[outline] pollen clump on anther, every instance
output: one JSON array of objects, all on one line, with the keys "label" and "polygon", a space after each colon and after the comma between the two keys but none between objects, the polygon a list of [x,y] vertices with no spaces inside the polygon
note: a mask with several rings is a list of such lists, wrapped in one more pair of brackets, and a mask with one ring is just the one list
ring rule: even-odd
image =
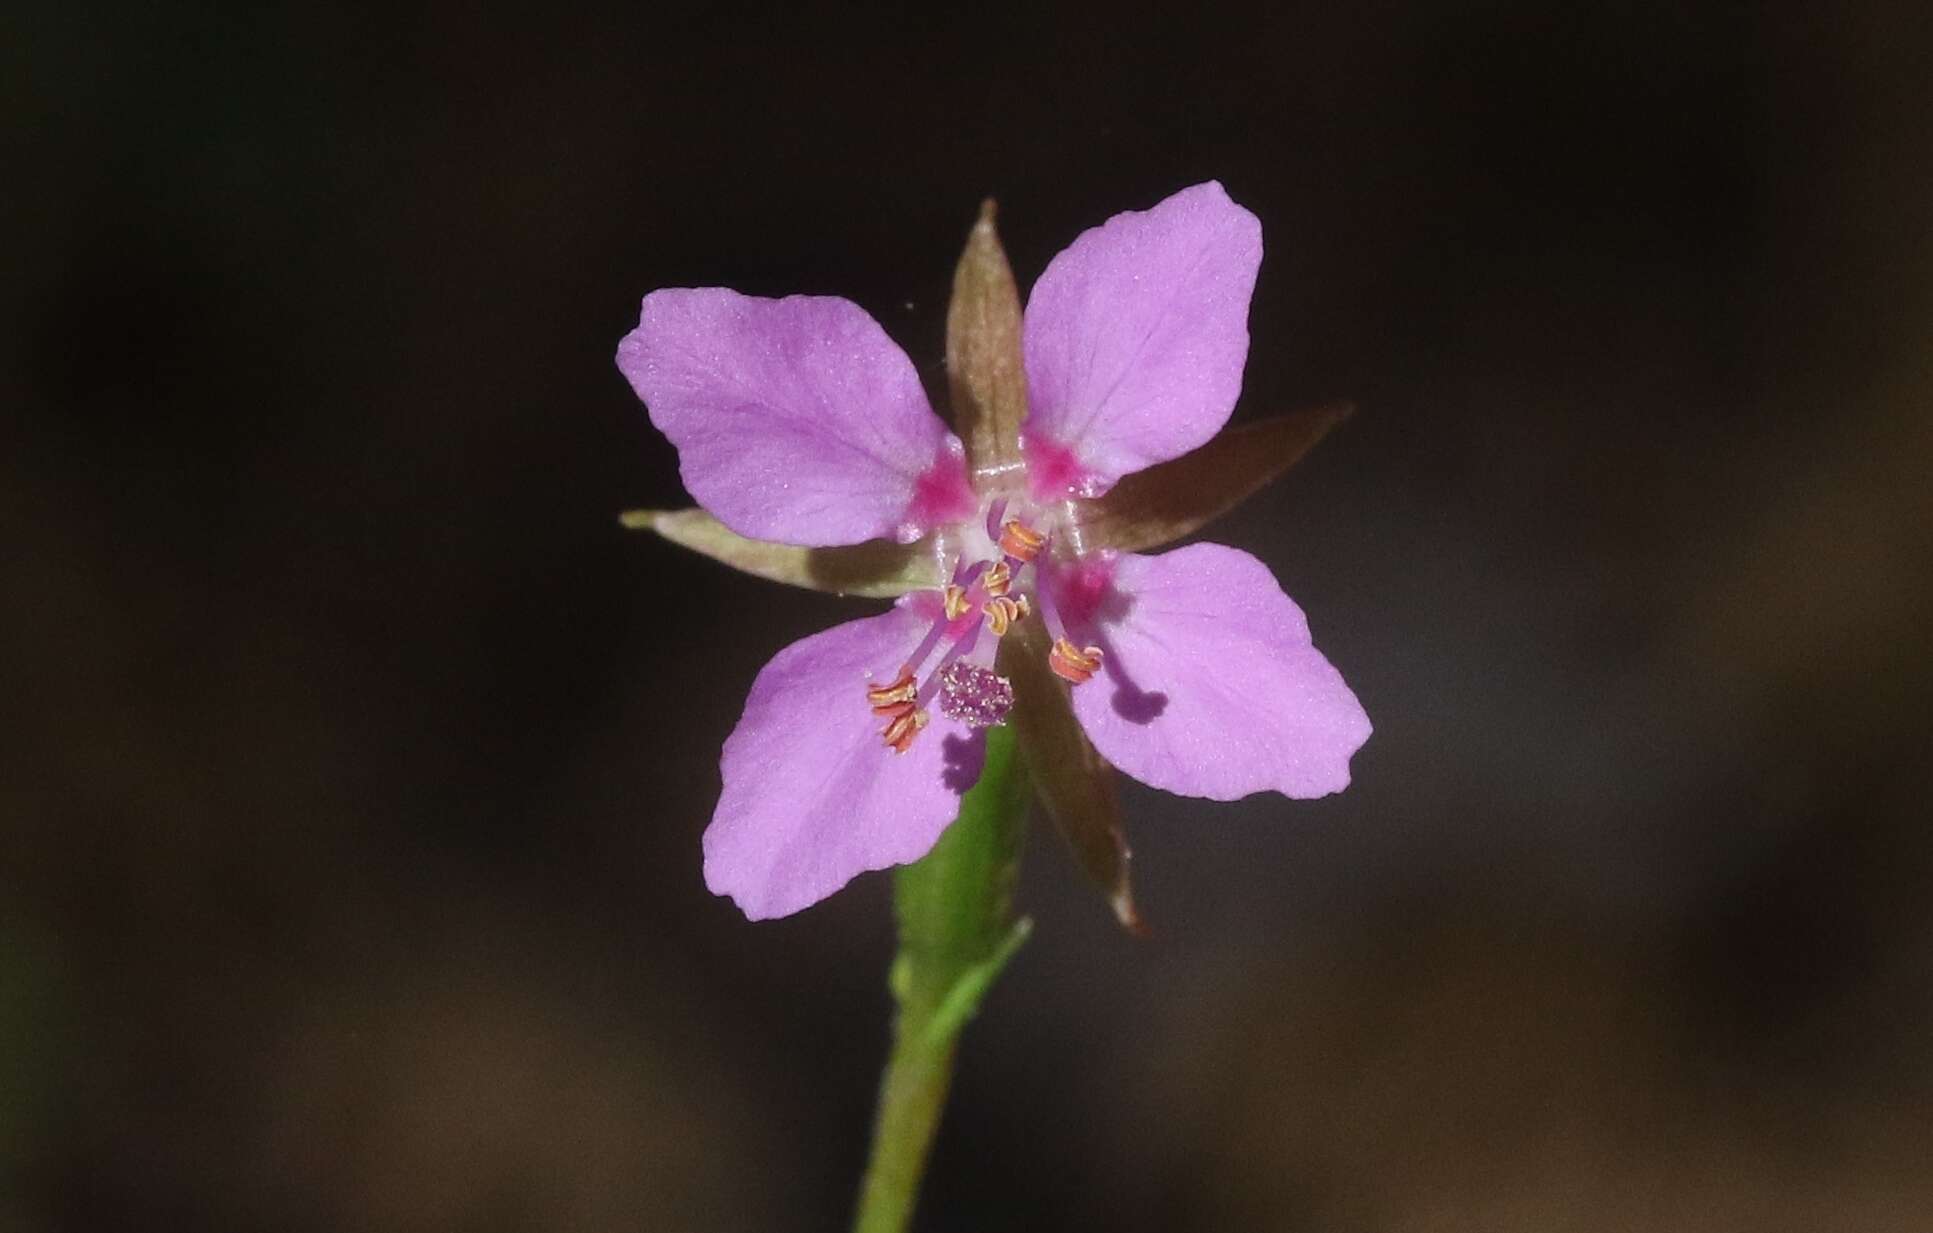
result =
[{"label": "pollen clump on anther", "polygon": [[1003,596],[988,600],[982,609],[991,631],[995,637],[1004,637],[1013,624],[1029,615],[1031,608],[1025,595],[1019,597]]},{"label": "pollen clump on anther", "polygon": [[913,740],[929,721],[929,715],[917,705],[918,685],[910,671],[904,671],[888,685],[868,688],[866,697],[873,714],[888,721],[881,733],[882,742],[897,753],[906,753]]},{"label": "pollen clump on anther", "polygon": [[1012,582],[1012,569],[1005,558],[993,563],[981,576],[981,585],[988,595],[995,597],[1002,597],[1008,595]]},{"label": "pollen clump on anther", "polygon": [[914,739],[929,723],[928,713],[921,709],[914,709],[911,703],[907,703],[905,712],[890,721],[882,734],[883,742],[896,753],[903,754],[910,748]]},{"label": "pollen clump on anther", "polygon": [[1093,646],[1078,648],[1064,637],[1056,639],[1049,654],[1049,666],[1057,675],[1076,685],[1083,684],[1090,680],[1101,665],[1104,655],[1101,647]]},{"label": "pollen clump on anther", "polygon": [[1046,536],[1016,519],[1007,521],[1003,527],[998,545],[1005,554],[1023,563],[1029,563],[1035,558],[1047,540]]},{"label": "pollen clump on anther", "polygon": [[877,715],[897,714],[896,708],[913,702],[917,694],[917,685],[911,672],[903,672],[893,682],[885,686],[872,687],[867,690],[867,701]]},{"label": "pollen clump on anther", "polygon": [[971,609],[971,603],[968,597],[967,588],[951,583],[942,589],[943,610],[948,621],[957,620]]}]

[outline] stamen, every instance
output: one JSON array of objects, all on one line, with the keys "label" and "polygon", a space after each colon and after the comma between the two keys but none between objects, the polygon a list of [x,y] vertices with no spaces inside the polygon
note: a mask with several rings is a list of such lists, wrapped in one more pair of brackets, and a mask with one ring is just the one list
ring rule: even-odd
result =
[{"label": "stamen", "polygon": [[965,623],[966,628],[942,654],[920,687],[916,702],[923,708],[933,701],[940,689],[942,675],[949,666],[967,656],[975,649],[986,623],[983,618],[977,616]]},{"label": "stamen", "polygon": [[1024,564],[1032,561],[1046,541],[1046,536],[1033,530],[1017,520],[1010,520],[1005,523],[999,538],[999,546],[1005,554],[1018,560]]},{"label": "stamen", "polygon": [[958,619],[971,609],[971,605],[967,597],[967,588],[959,585],[948,585],[942,589],[943,608],[947,621],[953,621]]},{"label": "stamen", "polygon": [[1058,675],[1076,685],[1087,683],[1099,668],[1104,658],[1103,650],[1095,645],[1077,649],[1065,636],[1055,641],[1049,655],[1049,667]]},{"label": "stamen", "polygon": [[1041,619],[1047,636],[1053,644],[1072,644],[1067,635],[1067,628],[1058,610],[1051,587],[1043,585],[1037,591]]},{"label": "stamen", "polygon": [[912,703],[917,693],[916,682],[911,670],[902,670],[901,675],[888,686],[868,688],[867,698],[876,715],[898,714],[897,707]]},{"label": "stamen", "polygon": [[[980,728],[1004,722],[1012,703],[1012,684],[989,669],[966,661],[986,627],[998,638],[1033,613],[1029,595],[1012,593],[1017,574],[1038,556],[1049,537],[1018,520],[1005,518],[1008,502],[1004,497],[993,500],[986,515],[989,538],[996,539],[1001,556],[991,561],[957,562],[950,581],[940,588],[940,609],[926,633],[890,683],[867,689],[868,702],[876,716],[887,721],[880,738],[887,747],[903,754],[930,720],[927,708],[937,698],[942,714]],[[1092,674],[1100,652],[1091,648],[1093,658],[1084,660],[1077,650],[1067,662]],[[943,643],[948,644],[929,670],[926,662]]]},{"label": "stamen", "polygon": [[[907,659],[901,669],[902,674],[911,673],[916,674],[958,615],[950,613],[935,620],[912,654]],[[969,564],[962,562],[956,567],[951,587],[958,588],[963,592],[968,591],[986,568],[986,561]],[[950,588],[942,588],[943,611],[948,605],[947,593]],[[962,607],[959,614],[964,614],[967,608]]]},{"label": "stamen", "polygon": [[901,754],[907,752],[916,736],[930,722],[926,710],[909,709],[906,713],[899,715],[889,723],[882,734],[883,742],[896,753]]},{"label": "stamen", "polygon": [[988,568],[980,581],[988,595],[998,597],[1008,594],[1012,580],[1012,570],[1007,560],[1003,558]]},{"label": "stamen", "polygon": [[989,600],[982,607],[992,633],[997,637],[1003,637],[1013,623],[1025,618],[1032,611],[1025,595],[1017,598],[1003,596]]},{"label": "stamen", "polygon": [[989,508],[987,516],[986,527],[988,538],[997,541],[1000,537],[1000,528],[1008,503],[1007,498],[1001,497],[993,501]]}]

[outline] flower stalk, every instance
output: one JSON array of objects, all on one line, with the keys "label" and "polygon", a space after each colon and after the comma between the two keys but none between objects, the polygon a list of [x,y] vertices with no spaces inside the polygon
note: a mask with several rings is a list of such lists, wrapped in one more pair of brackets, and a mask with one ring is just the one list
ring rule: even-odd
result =
[{"label": "flower stalk", "polygon": [[986,757],[979,781],[962,799],[960,815],[927,856],[895,871],[895,898],[900,942],[889,979],[896,1006],[893,1047],[881,1082],[871,1157],[863,1181],[854,1223],[855,1233],[898,1233],[908,1227],[950,1084],[958,1037],[1004,966],[1027,937],[1032,922],[1013,916],[1012,900],[1032,792],[1009,726],[986,729]]}]

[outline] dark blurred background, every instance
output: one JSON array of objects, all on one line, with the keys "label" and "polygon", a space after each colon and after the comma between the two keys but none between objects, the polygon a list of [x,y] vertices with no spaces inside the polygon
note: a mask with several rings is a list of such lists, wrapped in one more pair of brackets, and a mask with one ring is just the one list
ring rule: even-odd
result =
[{"label": "dark blurred background", "polygon": [[995,194],[1022,287],[1085,226],[1215,176],[1266,228],[1242,418],[1348,396],[1361,412],[1294,473],[1213,531],[1269,561],[1378,725],[1342,797],[1220,805],[1126,790],[1150,942],[1122,937],[1049,831],[1038,831],[1021,893],[1039,928],[969,1034],[921,1217],[927,1230],[1922,1229],[1933,1223],[1933,929],[1925,634],[1933,614],[1933,188],[1921,6],[1285,5],[1261,17],[1208,8],[769,17],[625,5],[544,18],[406,5],[374,21],[319,6],[97,10],[29,3],[0,16],[0,504],[6,728],[0,775],[0,1229],[835,1229],[848,1217],[887,1033],[888,879],[873,875],[798,918],[753,926],[701,885],[698,841],[717,791],[716,754],[760,665],[787,642],[870,606],[763,585],[616,528],[620,508],[683,504],[674,461],[611,363],[643,292],[668,284],[847,295],[875,314],[936,384],[949,271],[981,196]]}]

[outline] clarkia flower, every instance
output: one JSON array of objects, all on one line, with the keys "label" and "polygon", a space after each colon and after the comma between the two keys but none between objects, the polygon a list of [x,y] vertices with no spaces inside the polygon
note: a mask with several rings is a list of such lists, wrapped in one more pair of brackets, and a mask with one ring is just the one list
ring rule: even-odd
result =
[{"label": "clarkia flower", "polygon": [[679,455],[682,478],[703,511],[640,515],[642,525],[754,573],[821,588],[899,597],[890,612],[844,623],[790,645],[762,669],[722,754],[723,793],[703,840],[706,884],[756,919],[795,913],[864,872],[915,860],[931,850],[979,773],[982,728],[1013,721],[1039,791],[1126,924],[1136,922],[1106,767],[1175,793],[1227,801],[1267,789],[1303,799],[1340,791],[1371,725],[1339,674],[1313,646],[1306,619],[1258,559],[1208,542],[1146,556],[1226,509],[1302,454],[1345,411],[1325,410],[1261,422],[1216,438],[1237,402],[1248,346],[1247,311],[1262,252],[1259,221],[1209,182],[1083,233],[1037,280],[1023,314],[987,207],[961,259],[949,321],[948,362],[957,435],[934,413],[911,361],[858,305],[833,297],[751,298],[726,289],[664,289],[644,297],[639,324],[620,344],[617,363]]}]

